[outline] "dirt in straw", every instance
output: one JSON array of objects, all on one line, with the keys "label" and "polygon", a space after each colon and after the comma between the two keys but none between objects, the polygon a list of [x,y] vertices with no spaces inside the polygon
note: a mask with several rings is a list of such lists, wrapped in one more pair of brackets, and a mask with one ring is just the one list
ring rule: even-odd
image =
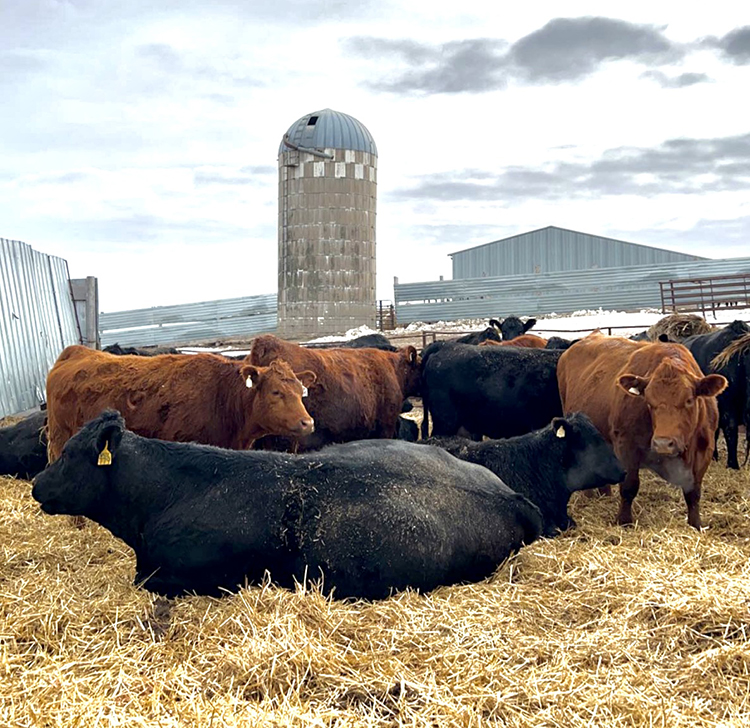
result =
[{"label": "dirt in straw", "polygon": [[750,475],[713,464],[704,484],[703,514],[707,529],[700,534],[687,527],[681,494],[654,477],[646,476],[636,505],[637,525],[627,530],[613,525],[618,498],[576,496],[571,508],[579,526],[560,537],[528,546],[483,583],[442,588],[426,596],[408,591],[377,603],[332,601],[313,589],[288,592],[265,583],[224,598],[186,597],[167,602],[131,585],[135,562],[129,549],[94,523],[79,531],[64,517],[49,517],[38,511],[27,482],[0,477],[0,544],[0,724],[10,726],[467,726],[746,726],[750,724]]}]

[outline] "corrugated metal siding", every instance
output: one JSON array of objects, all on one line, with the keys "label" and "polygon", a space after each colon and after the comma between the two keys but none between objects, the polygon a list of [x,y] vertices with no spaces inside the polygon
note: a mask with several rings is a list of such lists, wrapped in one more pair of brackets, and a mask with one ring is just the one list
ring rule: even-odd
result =
[{"label": "corrugated metal siding", "polygon": [[0,417],[21,412],[35,407],[46,400],[45,386],[47,373],[65,346],[80,342],[80,335],[73,302],[70,294],[67,262],[62,259],[37,252],[24,242],[0,239],[0,370],[3,385],[0,389]]},{"label": "corrugated metal siding", "polygon": [[277,297],[275,293],[255,296],[99,314],[100,337],[102,347],[112,344],[143,346],[169,344],[173,345],[208,340],[218,340],[238,336],[251,336],[261,333],[276,331],[277,322]]},{"label": "corrugated metal siding", "polygon": [[452,254],[453,280],[460,279],[546,273],[590,269],[685,262],[702,258],[695,256],[578,232],[550,226],[539,230],[533,231]]},{"label": "corrugated metal siding", "polygon": [[512,315],[537,315],[553,313],[569,313],[584,309],[635,311],[645,308],[661,308],[659,281],[665,280],[750,273],[750,257],[718,260],[705,260],[653,266],[638,266],[534,275],[396,284],[394,288],[397,320],[400,324],[418,321],[455,320],[465,318],[494,317]]}]

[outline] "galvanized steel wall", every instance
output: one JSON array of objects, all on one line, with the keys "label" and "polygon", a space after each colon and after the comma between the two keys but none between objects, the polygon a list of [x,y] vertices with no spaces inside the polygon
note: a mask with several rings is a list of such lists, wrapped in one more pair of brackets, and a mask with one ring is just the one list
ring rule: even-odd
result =
[{"label": "galvanized steel wall", "polygon": [[277,294],[262,295],[178,305],[166,306],[99,314],[100,337],[102,347],[112,344],[145,346],[168,344],[172,345],[225,339],[229,337],[251,336],[261,333],[275,331],[277,324]]},{"label": "galvanized steel wall", "polygon": [[675,278],[707,277],[750,272],[750,258],[719,259],[651,266],[638,266],[532,275],[398,284],[394,286],[397,320],[399,324],[420,321],[456,320],[466,318],[495,317],[511,315],[537,315],[553,313],[569,313],[584,309],[635,311],[645,308],[661,308],[659,281]]},{"label": "galvanized steel wall", "polygon": [[45,386],[47,373],[65,346],[80,342],[80,333],[70,292],[67,262],[63,259],[37,252],[25,243],[0,238],[0,373],[2,380],[0,391],[0,416],[18,413],[34,408],[46,400]]},{"label": "galvanized steel wall", "polygon": [[695,256],[550,226],[545,228],[489,243],[452,254],[453,280],[461,279],[532,274],[641,265],[654,265],[685,262],[701,258]]}]

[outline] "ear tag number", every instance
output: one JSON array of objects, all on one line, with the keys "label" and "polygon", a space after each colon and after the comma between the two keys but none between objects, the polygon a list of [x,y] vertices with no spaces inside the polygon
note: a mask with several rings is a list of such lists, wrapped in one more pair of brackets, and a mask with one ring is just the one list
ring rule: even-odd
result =
[{"label": "ear tag number", "polygon": [[566,436],[564,426],[561,425],[556,431],[556,437],[560,438],[564,438]]},{"label": "ear tag number", "polygon": [[302,389],[302,397],[307,397],[308,395],[308,389],[303,384]]},{"label": "ear tag number", "polygon": [[99,453],[97,465],[100,466],[108,466],[112,464],[112,454],[108,448],[108,441],[106,441],[103,450]]},{"label": "ear tag number", "polygon": [[246,380],[246,387],[248,388],[252,388],[253,385],[252,378],[248,376]]}]

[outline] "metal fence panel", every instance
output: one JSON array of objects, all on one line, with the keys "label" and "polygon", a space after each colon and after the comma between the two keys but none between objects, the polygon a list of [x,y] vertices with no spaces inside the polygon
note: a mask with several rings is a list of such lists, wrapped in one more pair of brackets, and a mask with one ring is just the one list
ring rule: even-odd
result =
[{"label": "metal fence panel", "polygon": [[397,322],[401,324],[417,321],[432,321],[516,315],[564,314],[584,309],[635,311],[645,308],[659,308],[661,304],[659,281],[671,278],[680,279],[750,273],[750,257],[652,265],[549,273],[545,274],[396,284],[394,288]]},{"label": "metal fence panel", "polygon": [[277,294],[262,295],[132,310],[100,314],[99,320],[101,345],[105,346],[117,343],[121,345],[177,345],[209,340],[218,340],[239,336],[253,336],[260,333],[275,332],[277,325]]},{"label": "metal fence panel", "polygon": [[0,373],[2,380],[0,391],[0,417],[32,409],[46,400],[45,384],[48,371],[65,346],[80,342],[80,333],[70,292],[67,262],[63,259],[37,252],[25,243],[0,238]]}]

